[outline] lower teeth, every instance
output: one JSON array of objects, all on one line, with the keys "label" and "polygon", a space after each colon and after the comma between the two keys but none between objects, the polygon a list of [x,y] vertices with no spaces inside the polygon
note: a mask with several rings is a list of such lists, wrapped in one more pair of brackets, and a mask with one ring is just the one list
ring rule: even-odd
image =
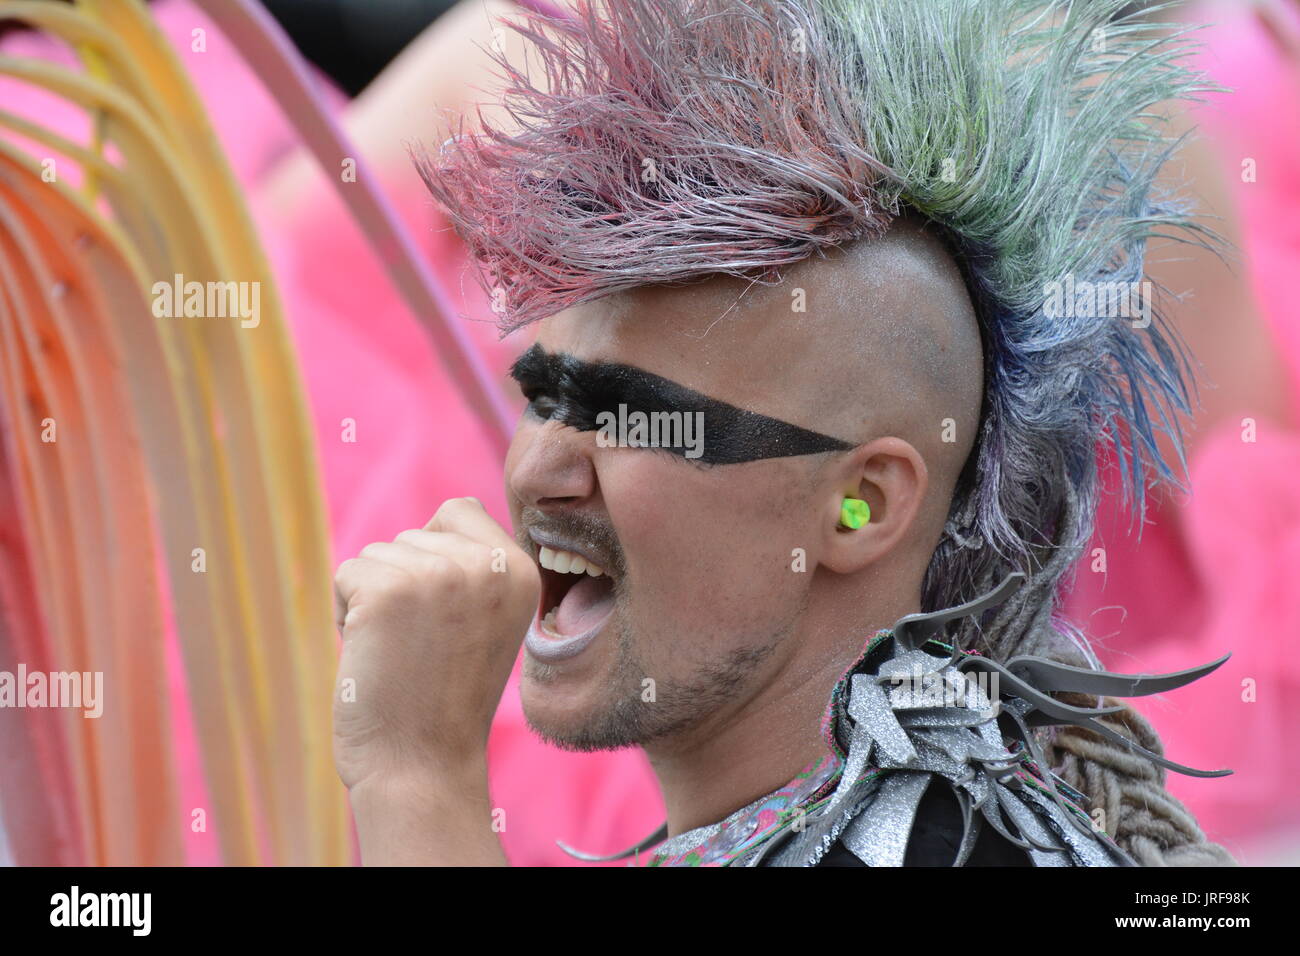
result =
[{"label": "lower teeth", "polygon": [[552,608],[541,620],[541,626],[555,634],[555,617],[559,608]]}]

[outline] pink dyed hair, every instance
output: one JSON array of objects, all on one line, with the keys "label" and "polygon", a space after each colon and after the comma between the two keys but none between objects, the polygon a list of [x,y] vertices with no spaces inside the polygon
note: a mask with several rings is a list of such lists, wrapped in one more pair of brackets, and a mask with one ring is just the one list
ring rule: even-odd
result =
[{"label": "pink dyed hair", "polygon": [[766,0],[651,0],[603,4],[580,0],[574,18],[559,21],[529,12],[526,23],[505,22],[531,42],[547,83],[534,86],[525,70],[492,53],[505,74],[502,103],[521,128],[509,134],[480,118],[484,132],[454,136],[437,155],[418,149],[414,156],[421,177],[467,244],[479,269],[478,279],[497,303],[504,333],[581,302],[650,283],[680,283],[720,273],[771,280],[777,268],[806,258],[823,247],[882,234],[899,211],[881,203],[873,187],[884,168],[860,146],[867,141],[821,28],[808,5]]}]

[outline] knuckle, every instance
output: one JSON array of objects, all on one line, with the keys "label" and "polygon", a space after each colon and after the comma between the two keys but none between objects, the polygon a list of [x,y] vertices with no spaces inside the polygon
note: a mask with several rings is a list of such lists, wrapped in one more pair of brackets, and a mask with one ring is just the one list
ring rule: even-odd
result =
[{"label": "knuckle", "polygon": [[396,568],[391,568],[375,578],[370,589],[370,597],[374,602],[383,604],[401,599],[410,588],[410,580],[409,575]]},{"label": "knuckle", "polygon": [[469,497],[453,497],[445,500],[439,507],[434,518],[444,518],[464,512],[478,504],[477,499]]},{"label": "knuckle", "polygon": [[333,581],[336,591],[341,592],[347,589],[356,577],[359,563],[358,558],[350,558],[343,561],[336,570]]},{"label": "knuckle", "polygon": [[486,544],[479,542],[472,542],[467,550],[470,557],[470,562],[476,570],[491,573],[494,557],[494,549]]},{"label": "knuckle", "polygon": [[397,543],[409,544],[415,546],[421,546],[425,532],[417,529],[407,529],[398,534],[394,540]]},{"label": "knuckle", "polygon": [[444,591],[457,591],[465,584],[466,575],[463,569],[454,561],[445,555],[437,554],[431,554],[424,561],[422,570],[426,577],[436,582],[437,586]]}]

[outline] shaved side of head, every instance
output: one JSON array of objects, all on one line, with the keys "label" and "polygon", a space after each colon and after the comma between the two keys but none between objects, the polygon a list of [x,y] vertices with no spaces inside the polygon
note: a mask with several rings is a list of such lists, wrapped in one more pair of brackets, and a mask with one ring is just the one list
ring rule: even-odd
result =
[{"label": "shaved side of head", "polygon": [[[665,333],[682,337],[683,355],[700,349],[707,365],[714,356],[748,354],[756,390],[750,407],[763,408],[764,399],[778,391],[793,396],[794,421],[860,445],[883,435],[902,438],[922,453],[930,473],[930,489],[922,518],[926,539],[937,539],[945,521],[954,489],[978,433],[984,385],[982,341],[976,313],[959,267],[934,225],[915,215],[903,215],[880,238],[857,240],[815,255],[783,271],[778,282],[763,285],[720,274],[688,286],[647,286],[611,297],[608,316],[632,323],[656,317],[692,315],[694,321]],[[771,408],[771,415],[790,417],[790,408]]]},{"label": "shaved side of head", "polygon": [[900,218],[880,240],[859,240],[796,266],[788,281],[806,284],[816,297],[817,320],[834,333],[827,336],[827,370],[836,374],[825,383],[845,406],[844,412],[861,416],[845,436],[863,441],[889,434],[905,439],[924,455],[936,490],[943,493],[945,506],[975,440],[983,391],[983,355],[978,321],[960,270],[934,229],[913,218]]}]

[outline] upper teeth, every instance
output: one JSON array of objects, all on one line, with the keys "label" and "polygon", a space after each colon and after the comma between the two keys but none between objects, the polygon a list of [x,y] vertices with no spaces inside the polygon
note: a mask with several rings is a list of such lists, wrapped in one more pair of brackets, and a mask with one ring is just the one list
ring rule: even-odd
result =
[{"label": "upper teeth", "polygon": [[587,574],[593,576],[599,576],[604,573],[602,568],[591,563],[583,556],[569,551],[554,549],[542,546],[539,553],[539,563],[543,568],[560,573]]}]

